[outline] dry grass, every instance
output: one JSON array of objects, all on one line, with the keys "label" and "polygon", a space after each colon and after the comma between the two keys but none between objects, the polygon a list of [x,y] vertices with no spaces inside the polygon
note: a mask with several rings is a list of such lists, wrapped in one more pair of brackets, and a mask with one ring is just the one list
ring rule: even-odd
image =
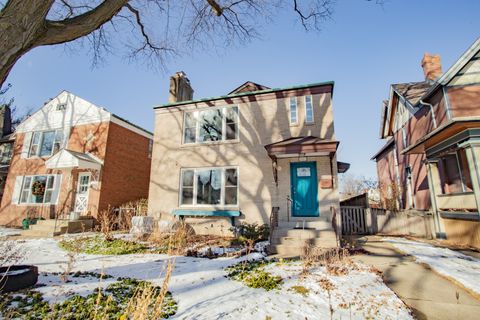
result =
[{"label": "dry grass", "polygon": [[159,319],[163,318],[163,311],[164,301],[168,290],[168,286],[175,263],[175,259],[169,259],[165,268],[164,279],[159,293],[153,286],[146,286],[137,291],[129,301],[124,313],[121,318],[124,319],[138,320],[151,319]]},{"label": "dry grass", "polygon": [[[172,232],[160,232],[159,228],[155,228],[153,233],[148,236],[145,240],[157,247],[169,248],[164,252],[171,254],[178,255],[197,256],[199,250],[208,247],[222,247],[224,248],[231,247],[235,238],[210,235],[195,235],[194,231],[188,225],[183,222],[179,222],[172,228]],[[253,248],[253,242],[250,246]]]},{"label": "dry grass", "polygon": [[324,266],[328,274],[339,276],[348,274],[351,269],[356,269],[356,265],[351,259],[348,249],[342,248],[330,248],[328,249],[305,245],[304,252],[301,258],[303,268],[301,274],[303,277],[309,274],[312,267],[319,266]]},{"label": "dry grass", "polygon": [[118,227],[118,230],[130,230],[132,226],[131,221],[134,216],[147,216],[148,200],[144,198],[133,201],[127,202],[119,206],[119,214],[117,223]]},{"label": "dry grass", "polygon": [[99,227],[99,231],[104,234],[105,239],[109,241],[113,239],[113,230],[116,218],[116,216],[114,212],[111,207],[106,208],[108,209],[99,212],[98,217]]}]

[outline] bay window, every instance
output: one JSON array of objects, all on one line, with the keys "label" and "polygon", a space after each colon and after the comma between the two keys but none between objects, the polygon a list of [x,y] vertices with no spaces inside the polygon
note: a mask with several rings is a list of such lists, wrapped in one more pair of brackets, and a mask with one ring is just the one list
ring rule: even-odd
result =
[{"label": "bay window", "polygon": [[211,168],[183,169],[181,172],[180,205],[191,206],[233,206],[238,205],[238,172],[237,168],[228,167],[226,168]]},{"label": "bay window", "polygon": [[205,110],[185,112],[184,119],[183,140],[183,144],[202,143],[220,141],[234,140],[238,139],[239,132],[238,131],[238,106],[227,106],[229,107],[211,108]]}]

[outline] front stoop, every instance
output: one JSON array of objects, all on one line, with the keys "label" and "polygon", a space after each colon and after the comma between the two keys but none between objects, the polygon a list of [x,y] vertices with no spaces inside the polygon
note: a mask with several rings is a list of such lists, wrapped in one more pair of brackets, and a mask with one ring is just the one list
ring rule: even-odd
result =
[{"label": "front stoop", "polygon": [[311,220],[306,220],[284,221],[280,220],[277,227],[273,230],[271,241],[269,248],[269,253],[285,258],[300,257],[304,252],[304,250],[307,245],[312,246],[328,248],[337,247],[336,235],[329,225],[329,223],[325,221]]},{"label": "front stoop", "polygon": [[93,226],[93,219],[85,217],[80,219],[71,221],[69,220],[38,220],[36,224],[30,225],[28,230],[23,230],[21,233],[22,236],[31,237],[51,237],[67,233],[76,233],[84,231],[88,231],[92,230]]}]

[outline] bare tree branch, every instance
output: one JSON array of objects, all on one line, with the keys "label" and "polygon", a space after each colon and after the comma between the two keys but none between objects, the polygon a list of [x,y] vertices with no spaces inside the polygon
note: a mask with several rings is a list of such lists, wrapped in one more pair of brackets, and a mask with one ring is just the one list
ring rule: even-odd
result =
[{"label": "bare tree branch", "polygon": [[106,22],[112,19],[128,2],[128,0],[113,0],[109,1],[105,1],[93,9],[75,17],[65,19],[61,21],[57,21],[45,20],[46,31],[42,37],[38,41],[38,46],[45,45],[49,45],[63,43],[71,41],[87,35],[98,29]]}]

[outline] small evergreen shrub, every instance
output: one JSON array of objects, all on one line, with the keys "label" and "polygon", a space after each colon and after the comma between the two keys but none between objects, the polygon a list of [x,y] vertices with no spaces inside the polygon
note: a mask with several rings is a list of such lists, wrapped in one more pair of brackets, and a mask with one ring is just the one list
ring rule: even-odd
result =
[{"label": "small evergreen shrub", "polygon": [[259,241],[268,240],[270,233],[270,228],[268,224],[259,225],[256,223],[248,224],[250,223],[243,223],[233,228],[234,233],[241,239],[251,240],[255,242]]}]

